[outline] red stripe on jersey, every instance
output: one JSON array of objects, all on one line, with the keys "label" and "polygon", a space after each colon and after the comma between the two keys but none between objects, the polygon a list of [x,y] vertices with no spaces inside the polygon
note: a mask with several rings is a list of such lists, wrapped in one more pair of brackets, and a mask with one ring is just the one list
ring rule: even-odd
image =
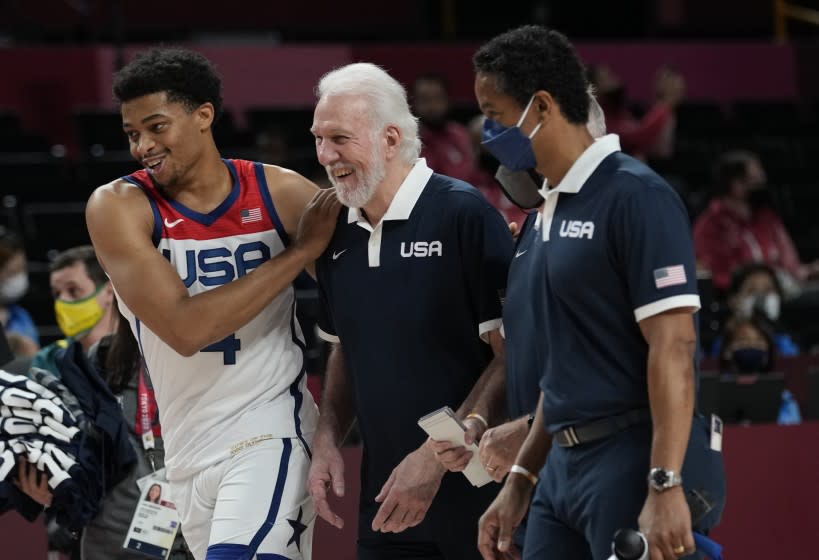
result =
[{"label": "red stripe on jersey", "polygon": [[[159,210],[161,225],[161,237],[167,239],[179,239],[208,240],[262,232],[276,229],[265,206],[256,176],[253,162],[242,160],[227,160],[235,168],[238,185],[238,192],[229,207],[214,219],[212,213],[201,215],[166,197],[157,189],[147,171],[143,169],[132,174],[130,178],[140,184]],[[235,183],[228,197],[234,196]],[[210,221],[209,225],[201,221]]]}]

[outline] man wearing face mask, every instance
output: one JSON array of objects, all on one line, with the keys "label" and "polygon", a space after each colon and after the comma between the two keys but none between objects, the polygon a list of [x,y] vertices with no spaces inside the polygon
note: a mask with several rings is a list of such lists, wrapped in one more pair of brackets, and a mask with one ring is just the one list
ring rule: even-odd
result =
[{"label": "man wearing face mask", "polygon": [[0,226],[0,322],[6,330],[6,335],[13,353],[18,356],[32,356],[39,348],[39,339],[36,327],[29,313],[22,306],[15,304],[26,294],[29,285],[28,281],[27,262],[22,240],[18,235]]},{"label": "man wearing face mask", "polygon": [[72,341],[78,341],[86,352],[105,335],[113,333],[116,329],[116,313],[113,309],[114,295],[110,282],[98,262],[93,247],[89,245],[75,247],[58,254],[50,266],[50,283],[55,302],[55,312],[57,323],[65,338],[41,349],[33,358],[32,366],[47,370],[59,377],[60,373],[56,363],[60,352],[69,346]]},{"label": "man wearing face mask", "polygon": [[[545,179],[539,193],[545,200],[529,229],[523,228],[510,270],[503,320],[507,353],[541,364],[539,400],[532,426],[498,497],[481,518],[478,543],[485,560],[507,558],[514,529],[530,504],[523,560],[554,558],[605,560],[611,553],[611,539],[618,527],[637,527],[646,535],[652,559],[699,558],[691,529],[706,533],[719,519],[724,501],[724,474],[721,454],[709,444],[709,426],[695,408],[697,325],[693,315],[700,307],[687,209],[670,186],[642,163],[620,152],[618,138],[611,134],[595,141],[586,127],[589,113],[588,84],[574,48],[561,33],[538,26],[524,26],[493,38],[474,55],[476,97],[487,120],[484,145],[510,170],[534,168]],[[693,488],[710,495],[715,506],[694,528],[684,492]]]},{"label": "man wearing face mask", "polygon": [[723,291],[729,288],[732,272],[740,265],[751,262],[762,262],[786,274],[797,283],[819,274],[819,261],[808,264],[802,263],[791,238],[780,218],[770,204],[770,193],[766,185],[766,175],[758,157],[750,152],[737,150],[724,153],[717,160],[713,174],[714,196],[708,207],[694,224],[694,239],[698,264],[711,272],[714,287]]}]

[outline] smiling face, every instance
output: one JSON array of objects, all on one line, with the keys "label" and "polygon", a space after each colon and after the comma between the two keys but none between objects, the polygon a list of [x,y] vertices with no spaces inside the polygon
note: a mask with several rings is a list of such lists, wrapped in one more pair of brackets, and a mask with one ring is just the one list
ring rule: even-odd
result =
[{"label": "smiling face", "polygon": [[339,199],[344,205],[355,208],[361,208],[369,201],[386,175],[385,145],[382,136],[372,122],[372,116],[365,99],[346,95],[331,95],[321,99],[315,108],[313,125],[311,131],[315,137],[316,151],[319,162],[325,169],[331,182],[336,189]]},{"label": "smiling face", "polygon": [[205,146],[205,139],[213,119],[213,106],[207,102],[190,113],[182,103],[169,101],[166,92],[160,92],[147,95],[122,103],[121,110],[124,131],[128,137],[131,154],[152,176],[157,183],[165,187],[172,187],[189,176],[192,169],[201,157]]}]

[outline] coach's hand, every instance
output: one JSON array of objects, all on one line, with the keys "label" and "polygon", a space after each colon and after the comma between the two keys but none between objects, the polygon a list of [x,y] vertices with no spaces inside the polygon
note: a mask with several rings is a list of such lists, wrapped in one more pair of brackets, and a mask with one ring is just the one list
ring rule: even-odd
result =
[{"label": "coach's hand", "polygon": [[327,489],[331,487],[337,497],[343,497],[345,492],[344,473],[344,464],[340,449],[333,443],[317,435],[314,440],[313,455],[310,468],[308,473],[307,484],[308,491],[313,501],[317,515],[339,529],[343,528],[344,523],[342,518],[333,512],[329,506]]},{"label": "coach's hand", "polygon": [[417,450],[411,453],[394,469],[375,500],[381,505],[372,522],[372,530],[376,531],[397,533],[419,524],[424,518],[440,486],[442,478],[446,471],[434,458],[433,452],[426,443]]},{"label": "coach's hand", "polygon": [[505,483],[499,494],[479,520],[478,548],[484,560],[503,560],[516,557],[516,549],[512,542],[512,535],[524,516],[529,506],[531,495],[534,487],[528,479],[522,476],[511,476]]},{"label": "coach's hand", "polygon": [[467,430],[464,433],[464,445],[456,445],[446,441],[441,441],[429,439],[428,444],[433,452],[436,460],[446,469],[453,472],[460,472],[464,470],[468,464],[473,454],[466,446],[470,446],[480,440],[485,430],[484,424],[475,418],[467,418],[462,421]]},{"label": "coach's hand", "polygon": [[505,423],[487,430],[480,439],[479,452],[479,460],[489,474],[496,482],[500,482],[507,475],[513,464],[522,445],[528,434],[529,425],[526,416],[522,418]]},{"label": "coach's hand", "polygon": [[638,519],[639,530],[646,536],[649,548],[651,560],[675,560],[680,557],[693,553],[696,547],[692,532],[691,521],[691,514],[682,487],[678,486],[659,492],[650,489],[646,501]]},{"label": "coach's hand", "polygon": [[304,250],[311,260],[316,260],[325,249],[333,235],[341,205],[333,188],[319,190],[307,206],[299,222],[296,239],[293,245]]}]

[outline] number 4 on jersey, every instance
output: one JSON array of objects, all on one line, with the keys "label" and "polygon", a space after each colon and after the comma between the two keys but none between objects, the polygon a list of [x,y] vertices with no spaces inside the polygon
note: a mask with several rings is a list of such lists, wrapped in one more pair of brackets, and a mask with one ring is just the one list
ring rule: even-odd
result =
[{"label": "number 4 on jersey", "polygon": [[223,365],[236,365],[236,353],[241,350],[241,344],[240,339],[235,338],[235,334],[232,334],[227,337],[202,349],[201,352],[219,352],[223,353]]}]

